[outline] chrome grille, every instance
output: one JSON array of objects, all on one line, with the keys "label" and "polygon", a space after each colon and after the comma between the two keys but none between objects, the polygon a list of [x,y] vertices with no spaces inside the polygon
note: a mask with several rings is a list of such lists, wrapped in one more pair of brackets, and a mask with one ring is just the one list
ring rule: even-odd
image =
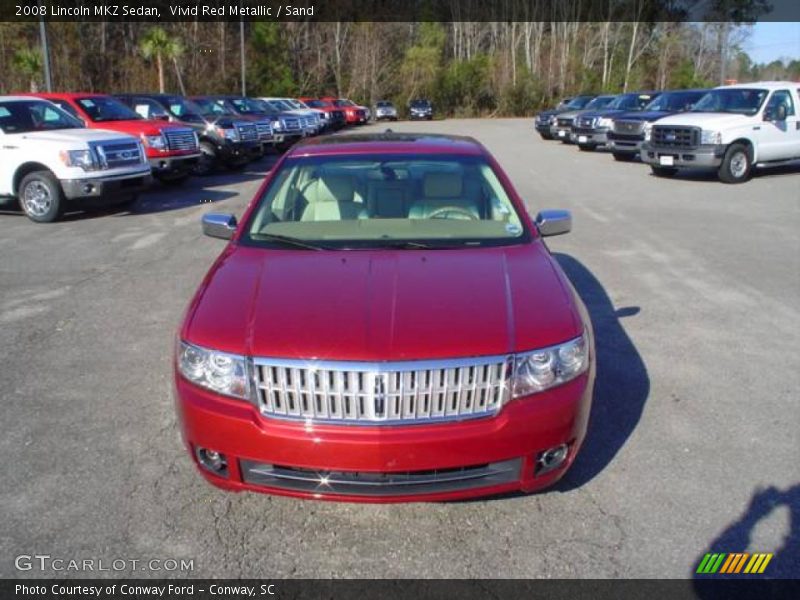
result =
[{"label": "chrome grille", "polygon": [[576,120],[576,126],[583,128],[590,128],[590,129],[594,127],[595,119],[594,117],[581,117]]},{"label": "chrome grille", "polygon": [[399,423],[420,423],[494,415],[509,398],[510,356],[467,359],[386,363],[324,362],[297,361],[274,359],[254,359],[258,404],[262,415],[282,418],[373,425]]},{"label": "chrome grille", "polygon": [[197,150],[198,148],[197,138],[193,130],[189,129],[170,129],[164,131],[169,149],[175,151]]},{"label": "chrome grille", "polygon": [[244,122],[236,122],[235,126],[239,134],[241,141],[250,142],[257,141],[259,137],[256,126],[255,124]]},{"label": "chrome grille", "polygon": [[557,121],[557,125],[561,127],[570,127],[573,123],[573,119],[571,118],[558,118]]},{"label": "chrome grille", "polygon": [[272,139],[273,135],[272,126],[269,121],[259,121],[254,124],[257,130],[259,140],[268,140]]},{"label": "chrome grille", "polygon": [[96,148],[101,167],[110,169],[124,167],[143,163],[144,159],[139,144],[133,142],[125,142],[121,143],[99,144]]},{"label": "chrome grille", "polygon": [[652,136],[652,141],[655,146],[666,147],[690,148],[698,145],[700,140],[700,128],[688,127],[661,126],[657,125],[653,127]]},{"label": "chrome grille", "polygon": [[299,131],[301,127],[299,119],[294,117],[281,117],[280,119],[281,125],[284,131]]},{"label": "chrome grille", "polygon": [[613,132],[626,135],[638,135],[643,132],[645,121],[636,121],[614,120],[613,125]]}]

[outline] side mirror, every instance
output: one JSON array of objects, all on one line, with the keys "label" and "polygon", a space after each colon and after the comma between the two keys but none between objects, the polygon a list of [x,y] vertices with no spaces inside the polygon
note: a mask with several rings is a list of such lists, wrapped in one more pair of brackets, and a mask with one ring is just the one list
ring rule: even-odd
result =
[{"label": "side mirror", "polygon": [[237,219],[233,214],[227,213],[208,213],[202,216],[202,229],[204,234],[208,236],[227,240],[231,239],[237,228]]},{"label": "side mirror", "polygon": [[565,210],[543,210],[538,213],[535,220],[538,231],[542,237],[547,237],[565,234],[571,231],[572,220],[570,212]]}]

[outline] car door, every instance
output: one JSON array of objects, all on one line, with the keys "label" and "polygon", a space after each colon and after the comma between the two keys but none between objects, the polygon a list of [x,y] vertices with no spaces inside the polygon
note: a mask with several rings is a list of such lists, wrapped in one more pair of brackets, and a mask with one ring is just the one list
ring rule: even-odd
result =
[{"label": "car door", "polygon": [[[763,114],[764,121],[760,125],[757,161],[767,161],[784,160],[800,156],[800,126],[797,113],[798,108],[792,93],[790,89],[780,89],[774,91],[767,101]],[[780,118],[778,114],[780,106],[785,110],[785,118]]]},{"label": "car door", "polygon": [[[4,196],[11,195],[12,191],[13,172],[16,167],[13,158],[13,153],[18,151],[11,136],[7,134],[0,127],[0,196]],[[11,121],[11,111],[0,103],[0,126],[5,121]]]}]

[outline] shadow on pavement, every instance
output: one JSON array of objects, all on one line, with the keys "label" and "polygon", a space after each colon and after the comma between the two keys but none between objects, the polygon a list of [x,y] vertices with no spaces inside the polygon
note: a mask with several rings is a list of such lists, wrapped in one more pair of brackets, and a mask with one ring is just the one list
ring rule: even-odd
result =
[{"label": "shadow on pavement", "polygon": [[593,403],[589,421],[587,435],[580,452],[571,469],[554,489],[565,491],[582,486],[591,480],[609,465],[631,435],[639,422],[650,391],[650,382],[645,363],[621,324],[621,319],[638,315],[640,307],[615,307],[603,286],[581,262],[566,254],[554,253],[553,257],[557,260],[586,306],[594,328],[597,361],[597,370]]},{"label": "shadow on pavement", "polygon": [[[800,579],[800,482],[784,490],[772,486],[764,489],[757,489],[753,495],[749,505],[738,519],[732,523],[715,538],[704,552],[697,557],[691,574],[695,579],[695,588],[701,598],[712,597],[707,592],[712,588],[704,589],[703,581],[710,582],[720,579],[750,579],[754,578],[771,579]],[[695,573],[706,553],[745,553],[772,553],[773,555],[762,574],[743,574],[749,560],[744,560],[744,568],[737,574],[728,575]],[[775,509],[782,506],[788,507],[790,515],[789,529],[780,548],[750,548],[753,532],[760,521],[769,517]]]}]

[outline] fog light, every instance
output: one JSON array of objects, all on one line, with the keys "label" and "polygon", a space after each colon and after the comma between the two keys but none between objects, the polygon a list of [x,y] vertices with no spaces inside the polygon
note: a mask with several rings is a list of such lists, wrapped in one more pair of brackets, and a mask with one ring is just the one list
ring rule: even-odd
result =
[{"label": "fog light", "polygon": [[536,464],[536,474],[540,475],[560,467],[566,460],[568,456],[569,447],[566,443],[561,445],[548,449],[538,454]]},{"label": "fog light", "polygon": [[223,476],[227,476],[227,468],[228,464],[225,455],[216,451],[198,447],[196,450],[197,459],[200,465],[207,470],[217,475]]}]

